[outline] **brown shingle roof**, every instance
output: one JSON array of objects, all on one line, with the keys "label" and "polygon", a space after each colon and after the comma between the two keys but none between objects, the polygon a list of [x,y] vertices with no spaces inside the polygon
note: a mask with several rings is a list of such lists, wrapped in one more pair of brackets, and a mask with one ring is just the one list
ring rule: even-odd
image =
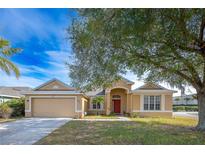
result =
[{"label": "brown shingle roof", "polygon": [[90,91],[85,93],[86,95],[91,97],[94,96],[104,96],[105,94],[105,90],[99,89],[95,91]]},{"label": "brown shingle roof", "polygon": [[7,96],[22,97],[22,95],[23,97],[22,92],[28,91],[30,91],[33,90],[29,87],[10,87],[0,86],[0,96],[4,95],[5,96],[6,95]]},{"label": "brown shingle roof", "polygon": [[155,83],[149,82],[148,82],[146,83],[142,86],[136,89],[139,90],[152,89],[165,90],[169,90]]}]

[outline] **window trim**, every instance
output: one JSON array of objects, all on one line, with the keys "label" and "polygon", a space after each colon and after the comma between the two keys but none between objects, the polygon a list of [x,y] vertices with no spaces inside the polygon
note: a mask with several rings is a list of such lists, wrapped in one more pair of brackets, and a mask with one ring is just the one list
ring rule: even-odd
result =
[{"label": "window trim", "polygon": [[100,102],[100,108],[97,108],[98,105],[96,103],[96,108],[93,108],[93,104],[95,104],[91,102],[90,105],[90,110],[103,110],[104,108],[104,104],[101,104]]},{"label": "window trim", "polygon": [[[121,100],[121,96],[119,95],[113,95],[112,98],[112,100]],[[114,96],[115,96],[115,97],[114,98]],[[116,96],[117,96],[117,97],[116,98]]]},{"label": "window trim", "polygon": [[[144,95],[143,98],[143,106],[142,107],[143,111],[148,111],[152,112],[153,111],[162,111],[162,99],[161,101],[162,96],[160,95]],[[150,110],[150,105],[151,103],[150,102],[151,98],[150,100],[151,96],[154,97],[154,109],[152,110]],[[160,103],[160,109],[158,109],[160,110],[156,109],[156,105],[157,103],[156,102],[158,96],[159,98],[159,103],[160,101],[159,105]],[[145,102],[145,97],[149,98],[147,99],[148,101],[148,103],[147,102],[146,104],[148,104],[148,107],[149,108],[145,109]]]}]

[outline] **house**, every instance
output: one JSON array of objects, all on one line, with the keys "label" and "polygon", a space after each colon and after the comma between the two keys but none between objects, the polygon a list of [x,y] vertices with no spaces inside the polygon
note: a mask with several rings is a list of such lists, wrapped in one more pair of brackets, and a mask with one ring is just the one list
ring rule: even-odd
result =
[{"label": "house", "polygon": [[12,99],[17,99],[21,97],[22,97],[24,96],[20,93],[27,91],[29,91],[32,89],[28,87],[10,87],[0,86],[0,103],[3,103],[8,101]]},{"label": "house", "polygon": [[[159,85],[152,83],[146,83],[142,86],[134,90],[131,90],[131,86],[135,83],[124,78],[121,80],[113,84],[111,87],[104,89],[86,93],[83,93],[68,85],[56,79],[53,79],[43,84],[36,88],[32,91],[25,93],[26,98],[25,107],[25,116],[28,117],[83,117],[86,113],[91,114],[97,111],[103,114],[108,115],[112,113],[118,114],[131,113],[136,113],[140,116],[163,117],[172,117],[172,96],[175,91],[170,90],[163,87]],[[92,99],[98,96],[102,96],[104,99],[104,104],[93,104]]]},{"label": "house", "polygon": [[196,96],[196,94],[189,94],[191,95],[187,95],[177,96],[173,97],[173,105],[197,105],[198,103]]}]

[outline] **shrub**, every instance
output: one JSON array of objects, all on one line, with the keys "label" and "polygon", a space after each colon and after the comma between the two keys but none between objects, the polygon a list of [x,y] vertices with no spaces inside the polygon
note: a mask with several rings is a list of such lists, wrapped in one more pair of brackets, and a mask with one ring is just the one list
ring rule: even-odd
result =
[{"label": "shrub", "polygon": [[133,118],[139,118],[139,113],[137,113],[133,112],[133,114],[132,112],[130,116]]},{"label": "shrub", "polygon": [[11,115],[13,117],[20,117],[24,116],[25,112],[25,98],[21,97],[23,98],[17,99],[13,99],[9,101],[6,102],[10,108],[12,108],[13,111]]},{"label": "shrub", "polygon": [[174,106],[173,109],[175,111],[185,111],[185,106]]},{"label": "shrub", "polygon": [[185,106],[185,110],[188,111],[198,111],[198,107],[196,106]]},{"label": "shrub", "polygon": [[194,112],[198,111],[198,106],[194,105],[196,106],[192,105],[187,106],[189,105],[185,106],[173,106],[173,110],[176,111],[188,111],[186,112],[192,111],[196,111]]},{"label": "shrub", "polygon": [[7,119],[8,118],[9,118],[12,112],[12,110],[7,103],[3,103],[1,104],[0,105],[0,116]]},{"label": "shrub", "polygon": [[[104,104],[104,97],[102,96],[98,96],[92,99],[92,103],[97,105],[100,104],[100,105]],[[96,113],[94,114],[98,115],[101,113],[97,110],[95,111]]]},{"label": "shrub", "polygon": [[108,115],[112,116],[117,115],[113,112],[112,112]]}]

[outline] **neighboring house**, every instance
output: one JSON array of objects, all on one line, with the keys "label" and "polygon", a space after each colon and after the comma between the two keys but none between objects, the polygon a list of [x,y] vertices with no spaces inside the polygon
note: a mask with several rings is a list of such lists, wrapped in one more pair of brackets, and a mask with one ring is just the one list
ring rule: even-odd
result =
[{"label": "neighboring house", "polygon": [[0,86],[0,103],[6,102],[12,99],[17,99],[21,97],[22,97],[24,96],[20,93],[27,91],[29,91],[32,89],[28,87],[10,87]]},{"label": "neighboring house", "polygon": [[193,94],[189,95],[177,96],[173,97],[173,104],[176,105],[197,105],[198,103],[197,99],[196,98],[196,94]]},{"label": "neighboring house", "polygon": [[[172,96],[175,91],[170,90],[163,87],[159,85],[152,83],[148,83],[134,90],[131,90],[131,86],[135,83],[126,79],[123,79],[115,83],[110,87],[106,89],[92,92],[84,93],[81,92],[56,79],[53,79],[36,88],[32,91],[25,93],[26,97],[25,108],[25,116],[28,117],[83,117],[86,113],[91,114],[97,111],[102,112],[100,113],[108,115],[111,113],[121,114],[128,113],[137,113],[141,116],[152,116],[172,117]],[[93,104],[92,99],[97,96],[104,96],[104,104]]]}]

